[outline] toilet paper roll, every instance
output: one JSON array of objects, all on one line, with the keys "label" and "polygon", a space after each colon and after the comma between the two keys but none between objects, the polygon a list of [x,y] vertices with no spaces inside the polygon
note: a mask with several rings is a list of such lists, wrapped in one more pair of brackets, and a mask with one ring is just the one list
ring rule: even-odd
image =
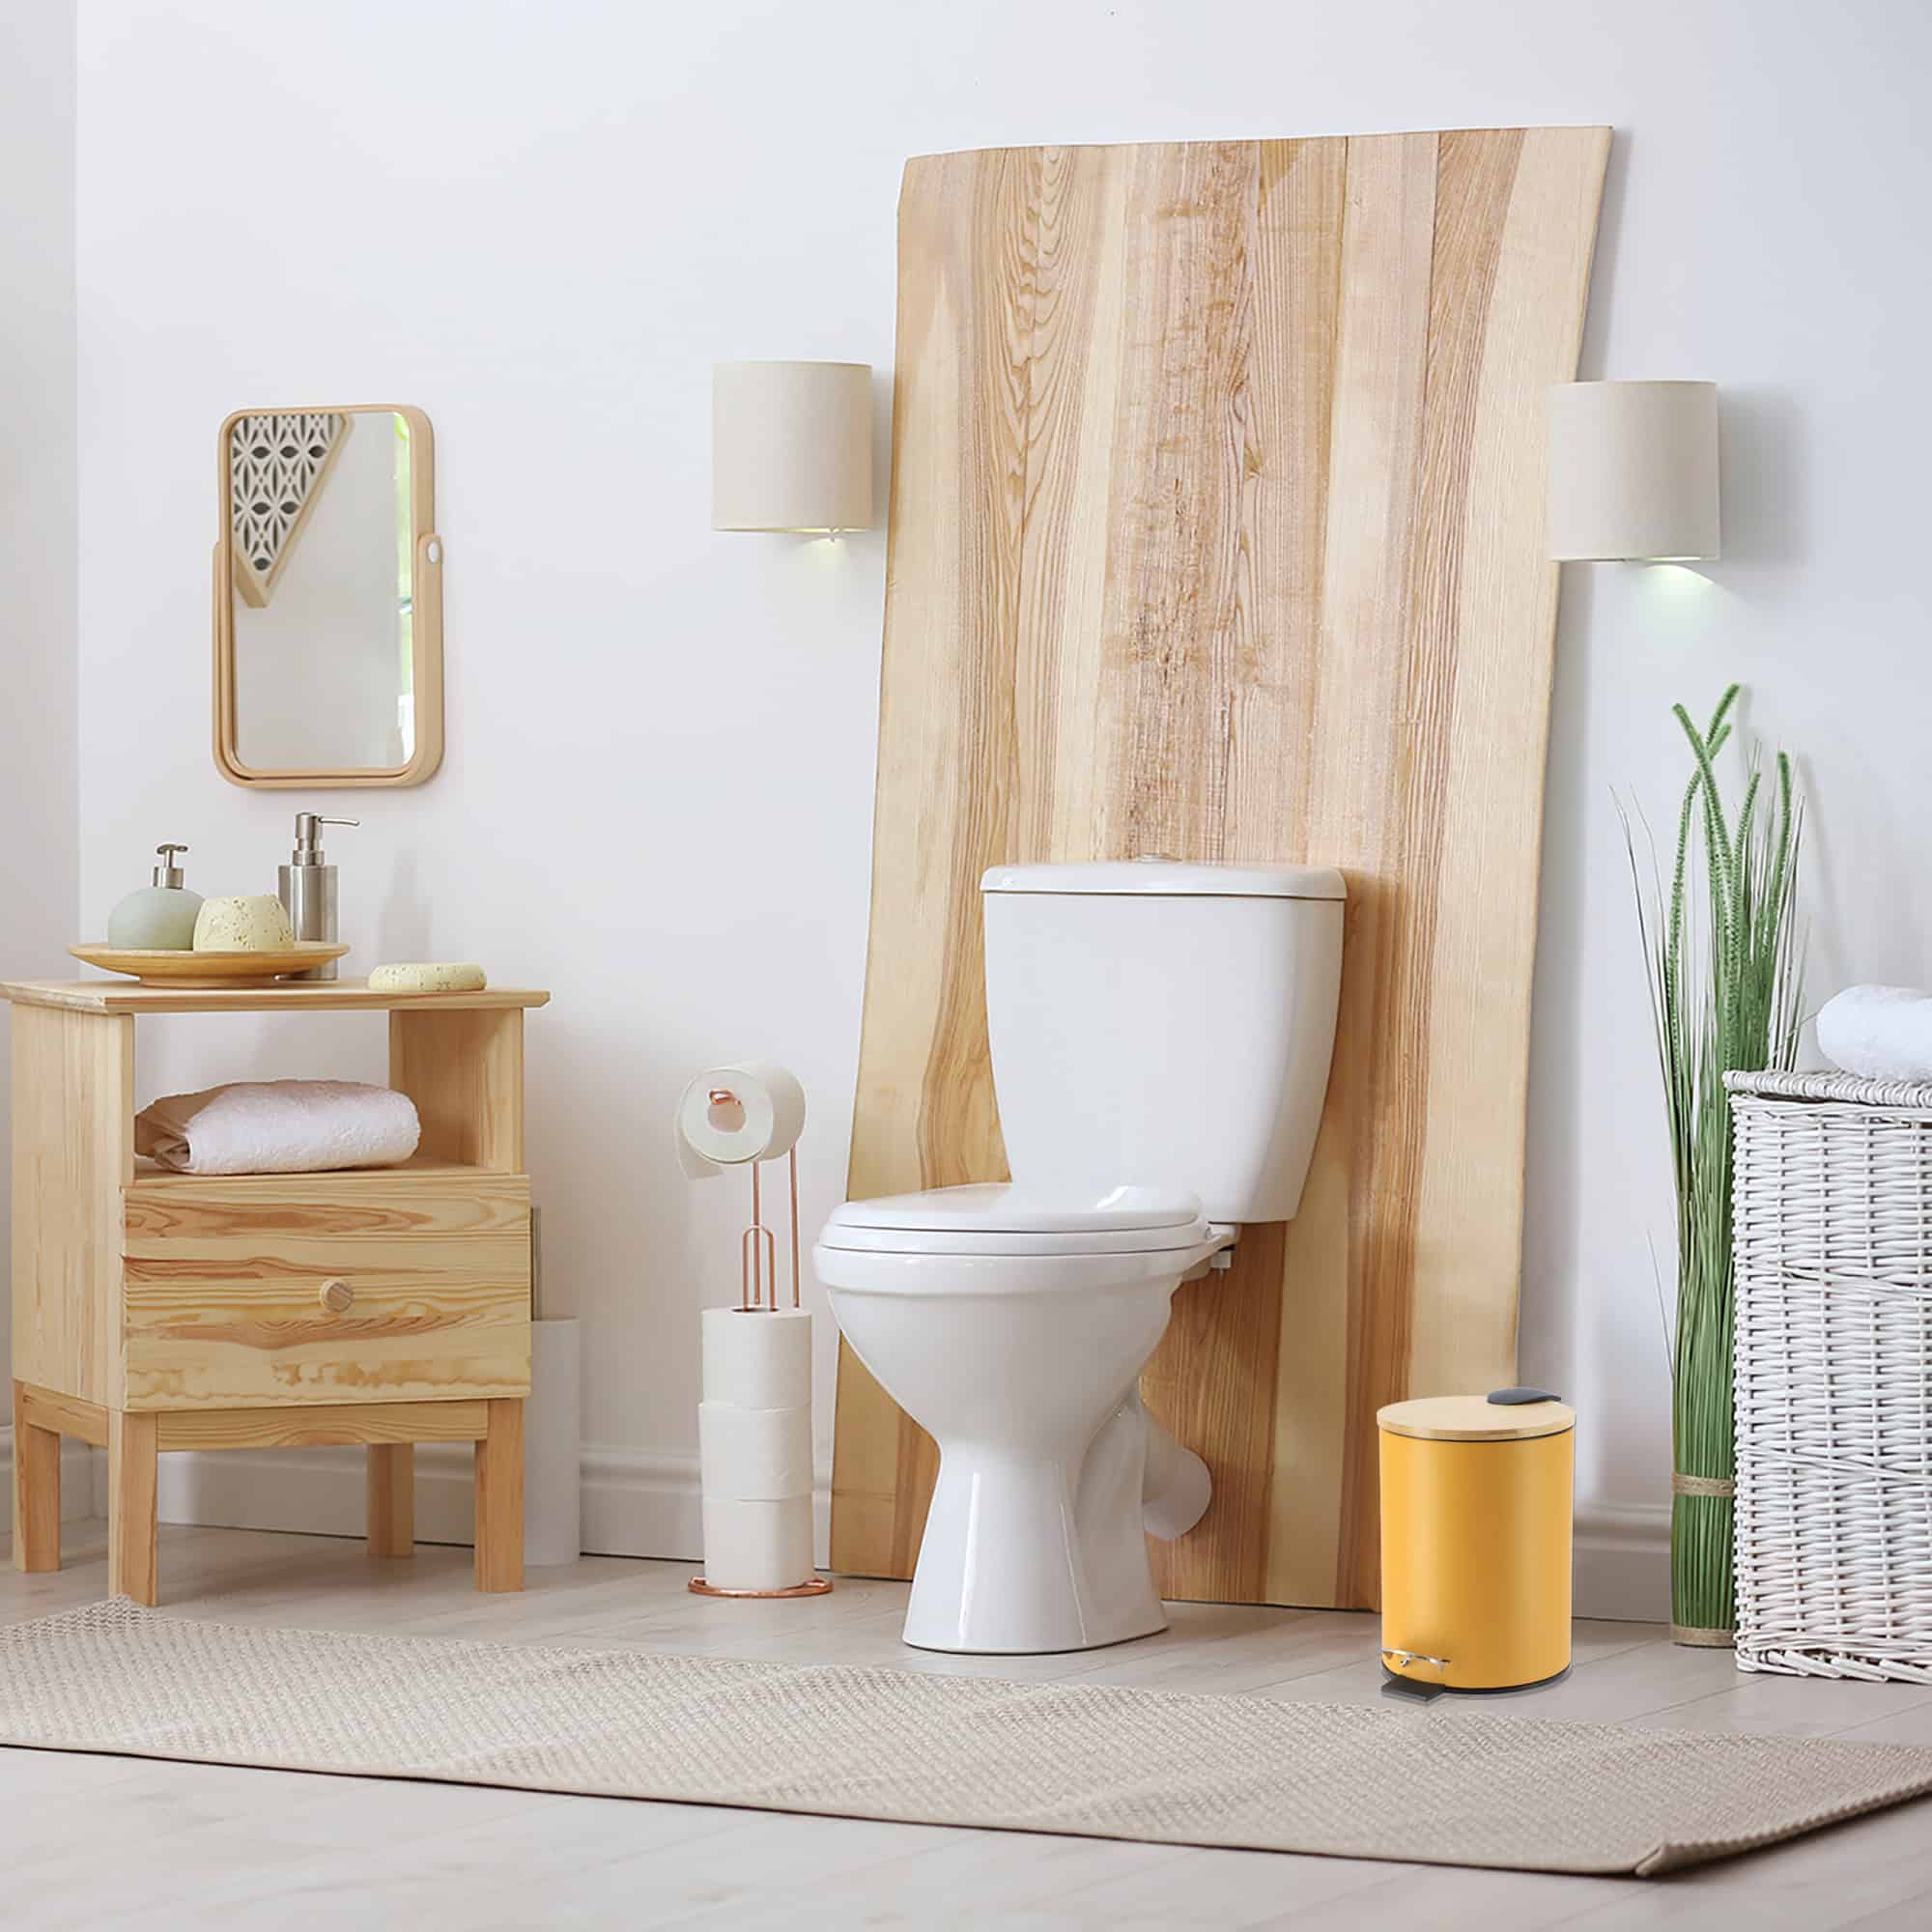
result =
[{"label": "toilet paper roll", "polygon": [[575,1319],[550,1319],[531,1324],[531,1389],[525,1409],[525,1562],[531,1567],[574,1563],[581,1554],[581,1326]]},{"label": "toilet paper roll", "polygon": [[734,1308],[713,1308],[702,1311],[702,1402],[752,1409],[810,1408],[811,1395],[811,1316],[802,1309],[742,1311]]},{"label": "toilet paper roll", "polygon": [[700,1472],[702,1494],[707,1498],[729,1500],[777,1500],[810,1494],[812,1480],[811,1414],[809,1407],[747,1408],[706,1401],[699,1407]]},{"label": "toilet paper roll", "polygon": [[[750,1061],[702,1069],[687,1086],[675,1111],[675,1133],[681,1165],[691,1179],[717,1175],[722,1167],[782,1157],[798,1141],[805,1122],[805,1095],[797,1079],[786,1068],[772,1063]],[[730,1100],[713,1102],[712,1093],[729,1093]]]},{"label": "toilet paper roll", "polygon": [[810,1495],[766,1501],[703,1498],[704,1581],[715,1590],[781,1590],[792,1588],[810,1579],[813,1574],[811,1503]]}]

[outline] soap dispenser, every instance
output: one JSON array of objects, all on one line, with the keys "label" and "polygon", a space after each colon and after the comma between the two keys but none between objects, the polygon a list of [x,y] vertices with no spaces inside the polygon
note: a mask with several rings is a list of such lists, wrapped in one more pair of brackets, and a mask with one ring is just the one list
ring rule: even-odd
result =
[{"label": "soap dispenser", "polygon": [[[327,863],[320,841],[323,825],[356,826],[358,819],[324,817],[311,812],[298,812],[295,819],[295,844],[290,863],[278,867],[278,895],[297,941],[336,942],[338,931],[338,867]],[[308,980],[333,980],[338,977],[336,960],[330,959],[294,978]]]},{"label": "soap dispenser", "polygon": [[184,843],[163,843],[155,848],[161,863],[153,868],[153,885],[130,892],[114,907],[107,922],[107,944],[116,947],[150,950],[191,950],[196,920],[203,902],[201,895],[185,889],[184,869],[175,863],[175,855],[188,851]]}]

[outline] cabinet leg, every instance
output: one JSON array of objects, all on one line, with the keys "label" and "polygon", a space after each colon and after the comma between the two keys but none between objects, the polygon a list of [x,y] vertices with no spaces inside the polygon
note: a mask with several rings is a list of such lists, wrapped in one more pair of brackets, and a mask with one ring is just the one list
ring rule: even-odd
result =
[{"label": "cabinet leg", "polygon": [[54,1572],[60,1568],[60,1438],[57,1433],[27,1422],[23,1385],[17,1379],[13,1382],[14,1459],[13,1467],[13,1540],[14,1568],[27,1573]]},{"label": "cabinet leg", "polygon": [[524,1583],[523,1544],[524,1417],[522,1398],[489,1400],[487,1435],[475,1443],[475,1585],[480,1592],[520,1592]]},{"label": "cabinet leg", "polygon": [[111,1409],[108,1413],[108,1442],[109,1593],[127,1596],[151,1606],[157,1603],[157,1419],[154,1413],[131,1413]]},{"label": "cabinet leg", "polygon": [[367,1531],[370,1555],[378,1557],[401,1558],[413,1556],[413,1443],[385,1443],[370,1445],[367,1452]]}]

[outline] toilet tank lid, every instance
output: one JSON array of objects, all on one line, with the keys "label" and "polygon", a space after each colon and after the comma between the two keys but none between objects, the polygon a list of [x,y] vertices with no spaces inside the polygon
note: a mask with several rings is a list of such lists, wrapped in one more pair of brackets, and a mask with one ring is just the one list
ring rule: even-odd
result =
[{"label": "toilet tank lid", "polygon": [[980,881],[981,892],[1082,895],[1279,897],[1313,900],[1341,900],[1347,897],[1343,875],[1333,867],[1303,866],[1248,866],[1198,864],[1154,858],[1128,861],[1052,865],[997,866],[986,870]]}]

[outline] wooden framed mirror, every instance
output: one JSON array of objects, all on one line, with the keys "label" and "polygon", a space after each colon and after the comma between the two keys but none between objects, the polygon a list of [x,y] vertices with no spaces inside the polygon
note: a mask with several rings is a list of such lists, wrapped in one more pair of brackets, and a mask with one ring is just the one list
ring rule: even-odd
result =
[{"label": "wooden framed mirror", "polygon": [[213,750],[222,776],[242,786],[316,788],[420,784],[436,773],[442,752],[441,541],[435,528],[433,435],[425,412],[410,407],[364,405],[338,408],[235,412],[222,422],[218,441],[220,525],[213,571]]}]

